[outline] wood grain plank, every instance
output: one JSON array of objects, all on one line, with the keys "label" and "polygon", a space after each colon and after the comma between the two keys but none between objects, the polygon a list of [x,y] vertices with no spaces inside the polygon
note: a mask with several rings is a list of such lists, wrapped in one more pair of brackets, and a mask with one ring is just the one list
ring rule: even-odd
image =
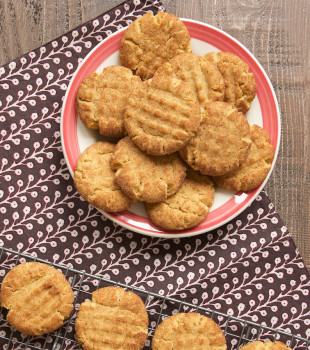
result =
[{"label": "wood grain plank", "polygon": [[309,19],[307,15],[310,9],[309,1],[284,1],[280,2],[258,1],[219,1],[198,1],[176,2],[176,15],[184,16],[185,11],[189,17],[204,21],[224,30],[236,38],[248,48],[258,59],[268,74],[273,85],[278,99],[282,117],[282,139],[277,163],[272,175],[266,187],[268,193],[284,222],[293,236],[309,270],[310,268],[310,195],[309,176],[310,172],[309,157],[309,127],[310,123],[309,108],[309,72],[310,68],[309,31]]},{"label": "wood grain plank", "polygon": [[[280,1],[258,0],[162,0],[168,11],[180,17],[191,18],[202,21],[220,28],[235,37],[255,55],[266,71],[274,87],[282,115],[282,139],[277,164],[266,187],[268,193],[292,235],[303,257],[308,269],[310,269],[310,184],[309,134],[310,116],[310,26],[309,22],[310,4],[309,0],[284,0]],[[63,34],[69,30],[121,3],[120,0],[20,0],[0,0],[0,38],[2,45],[0,52],[0,65],[5,63]]]}]

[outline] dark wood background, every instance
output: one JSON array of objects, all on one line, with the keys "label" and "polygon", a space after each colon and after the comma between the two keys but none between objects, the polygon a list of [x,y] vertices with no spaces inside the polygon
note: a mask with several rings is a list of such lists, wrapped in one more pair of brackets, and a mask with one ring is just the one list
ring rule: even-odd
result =
[{"label": "dark wood background", "polygon": [[[268,194],[294,238],[296,244],[301,253],[308,268],[310,271],[310,151],[309,147],[310,107],[310,0],[162,0],[166,10],[178,16],[202,21],[220,28],[233,36],[246,46],[257,58],[269,76],[276,92],[282,116],[282,136],[280,150],[276,166],[266,188]],[[0,0],[0,66],[5,63],[51,40],[88,20],[97,16],[122,2],[118,0]]]}]

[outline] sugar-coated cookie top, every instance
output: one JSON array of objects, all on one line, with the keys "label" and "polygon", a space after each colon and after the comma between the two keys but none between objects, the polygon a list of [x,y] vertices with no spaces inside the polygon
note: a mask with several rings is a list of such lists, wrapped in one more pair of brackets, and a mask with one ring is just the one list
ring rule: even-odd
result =
[{"label": "sugar-coated cookie top", "polygon": [[216,65],[208,60],[192,53],[185,53],[176,56],[158,68],[154,76],[161,75],[172,76],[188,83],[189,83],[196,95],[197,100],[202,104],[211,101],[222,101],[224,98],[224,88],[225,90],[224,80]]},{"label": "sugar-coated cookie top", "polygon": [[233,106],[226,102],[213,102],[205,103],[205,113],[203,113],[201,122],[198,130],[196,134],[179,153],[181,156],[193,169],[198,170],[203,174],[213,176],[223,175],[236,169],[244,162],[249,153],[252,142],[250,138],[250,126],[244,115]]},{"label": "sugar-coated cookie top", "polygon": [[148,13],[134,21],[125,32],[122,39],[119,52],[122,65],[131,69],[144,80],[153,77],[156,70],[161,64],[167,61],[171,58],[181,53],[187,52],[191,52],[190,36],[186,27],[179,18],[171,14],[163,12],[159,12],[155,15]]},{"label": "sugar-coated cookie top", "polygon": [[111,164],[112,168],[116,171],[115,176],[115,182],[128,196],[137,200],[154,203],[164,200],[169,196],[173,195],[179,188],[185,179],[186,169],[185,165],[177,153],[172,154],[159,157],[155,156],[151,156],[140,150],[129,137],[129,135],[118,142],[115,149]]},{"label": "sugar-coated cookie top", "polygon": [[183,230],[197,225],[205,219],[213,205],[215,193],[214,186],[211,180],[206,176],[192,170],[188,169],[186,178],[179,190],[173,195],[161,202],[152,204],[146,203],[146,209],[149,216],[153,223],[162,228],[169,230]]},{"label": "sugar-coated cookie top", "polygon": [[126,291],[119,287],[112,287],[112,286],[99,289],[92,293],[92,300],[83,302],[80,306],[75,325],[78,340],[85,350],[116,349],[128,349],[139,350],[143,348],[148,335],[148,315],[143,301],[138,295],[130,291]]},{"label": "sugar-coated cookie top", "polygon": [[100,74],[96,73],[91,74],[83,80],[78,89],[76,99],[76,106],[77,112],[83,123],[90,129],[99,129],[100,134],[109,137],[123,137],[125,132],[123,118],[124,120],[124,110],[127,104],[127,101],[132,91],[141,80],[138,76],[134,76],[130,69],[120,66],[115,65],[104,68]]},{"label": "sugar-coated cookie top", "polygon": [[124,118],[124,124],[127,131],[133,141],[141,150],[145,151],[149,154],[158,156],[173,153],[180,149],[193,137],[199,126],[201,114],[200,105],[193,90],[188,83],[169,76],[157,76],[140,84],[129,99]]},{"label": "sugar-coated cookie top", "polygon": [[15,267],[4,277],[1,288],[1,306],[9,309],[7,316],[7,322],[22,333],[33,335],[39,335],[48,333],[57,329],[63,325],[64,319],[68,318],[73,308],[73,304],[74,298],[71,286],[62,273],[53,267],[47,264],[36,262],[29,262],[20,264]]},{"label": "sugar-coated cookie top", "polygon": [[165,319],[157,328],[155,331],[152,342],[152,350],[164,350],[168,349],[181,350],[196,349],[225,350],[227,349],[225,336],[217,323],[210,318],[191,311],[190,313],[178,313]]},{"label": "sugar-coated cookie top", "polygon": [[250,137],[252,141],[252,145],[247,159],[242,163],[238,169],[222,176],[213,177],[213,181],[219,186],[229,190],[240,191],[248,191],[253,189],[260,185],[265,179],[271,168],[274,157],[274,148],[270,143],[270,136],[267,131],[256,125],[251,125]]},{"label": "sugar-coated cookie top", "polygon": [[240,112],[245,113],[250,109],[252,102],[256,95],[256,84],[254,74],[249,71],[249,67],[241,58],[234,54],[229,52],[213,52],[211,53],[207,53],[204,57],[212,62],[216,64],[224,79],[225,85],[225,94],[224,101],[232,104],[236,106]]},{"label": "sugar-coated cookie top", "polygon": [[99,209],[111,212],[118,212],[129,208],[135,201],[124,194],[114,181],[115,174],[111,167],[111,161],[115,147],[114,143],[103,141],[96,142],[83,151],[78,160],[74,174],[74,182],[77,190],[84,199]]}]

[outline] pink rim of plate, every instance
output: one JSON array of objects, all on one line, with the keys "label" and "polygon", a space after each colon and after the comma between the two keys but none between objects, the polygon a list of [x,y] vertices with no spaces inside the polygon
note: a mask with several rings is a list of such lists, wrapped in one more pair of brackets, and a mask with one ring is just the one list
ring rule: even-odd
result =
[{"label": "pink rim of plate", "polygon": [[[196,227],[181,231],[163,231],[152,223],[149,218],[127,211],[116,213],[101,212],[107,217],[116,223],[130,230],[150,236],[168,238],[177,238],[193,236],[215,229],[230,221],[248,207],[256,198],[268,180],[274,166],[278,153],[280,141],[280,113],[276,97],[270,81],[263,68],[252,54],[240,43],[230,35],[212,26],[194,20],[182,19],[189,31],[191,38],[197,39],[206,42],[221,51],[228,51],[236,54],[246,62],[255,76],[257,87],[257,95],[261,109],[264,129],[268,131],[271,137],[271,143],[275,148],[275,156],[272,168],[264,182],[257,189],[244,193],[237,193],[229,200],[221,206],[211,211],[205,220]],[[78,87],[84,78],[93,72],[111,55],[119,49],[121,39],[126,28],[108,37],[90,52],[76,72],[71,81],[64,100],[61,119],[61,133],[64,155],[72,177],[76,163],[81,152],[79,147],[77,133],[77,115],[75,109],[75,98]]]}]

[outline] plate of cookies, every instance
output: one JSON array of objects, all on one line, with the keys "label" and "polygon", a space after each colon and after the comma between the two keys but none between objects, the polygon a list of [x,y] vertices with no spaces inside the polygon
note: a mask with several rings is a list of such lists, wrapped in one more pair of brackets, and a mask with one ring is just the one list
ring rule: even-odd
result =
[{"label": "plate of cookies", "polygon": [[247,208],[258,195],[268,180],[277,158],[280,140],[280,113],[276,97],[269,78],[255,57],[239,42],[228,34],[215,27],[189,19],[181,19],[171,14],[160,12],[155,16],[148,13],[105,39],[86,56],[71,80],[63,104],[61,120],[61,136],[64,155],[77,190],[83,199],[94,206],[112,221],[130,230],[150,236],[172,238],[193,236],[212,230],[228,222]]}]

